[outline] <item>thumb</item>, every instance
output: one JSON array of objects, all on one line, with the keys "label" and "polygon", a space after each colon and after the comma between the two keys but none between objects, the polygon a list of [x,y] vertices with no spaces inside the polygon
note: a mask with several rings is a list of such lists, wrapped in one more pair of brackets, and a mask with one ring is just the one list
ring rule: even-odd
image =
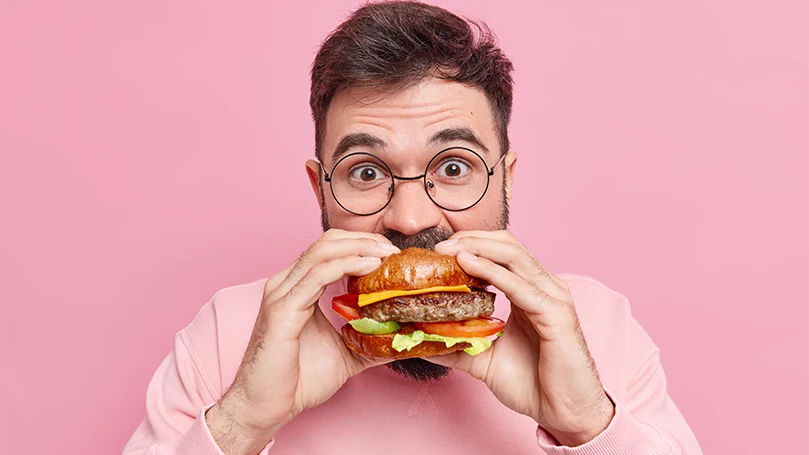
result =
[{"label": "thumb", "polygon": [[458,351],[453,353],[425,358],[425,360],[435,364],[459,370],[464,371],[470,374],[473,366],[473,360],[475,357],[469,355],[462,351]]},{"label": "thumb", "polygon": [[337,347],[341,353],[351,376],[358,374],[366,369],[392,362],[395,359],[369,357],[356,353],[348,348],[344,341],[340,329],[334,327],[322,311],[319,305],[315,305],[314,317],[315,322],[324,333],[337,344]]},{"label": "thumb", "polygon": [[470,355],[463,351],[459,351],[444,355],[431,357],[424,359],[433,363],[444,366],[463,371],[475,378],[482,381],[486,381],[486,377],[491,366],[493,353],[495,346],[494,346],[475,356]]}]

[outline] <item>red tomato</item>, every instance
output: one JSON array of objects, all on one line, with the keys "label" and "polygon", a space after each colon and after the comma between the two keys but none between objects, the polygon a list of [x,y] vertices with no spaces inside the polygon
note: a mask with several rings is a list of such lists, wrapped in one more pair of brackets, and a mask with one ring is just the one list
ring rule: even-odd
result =
[{"label": "red tomato", "polygon": [[360,319],[358,303],[358,294],[345,294],[343,295],[335,296],[332,301],[332,307],[334,311],[349,321],[351,320]]},{"label": "red tomato", "polygon": [[439,335],[449,337],[484,337],[496,334],[503,330],[505,322],[499,319],[491,317],[485,317],[481,318],[473,319],[463,321],[451,322],[421,323],[413,323],[415,328],[429,334]]}]

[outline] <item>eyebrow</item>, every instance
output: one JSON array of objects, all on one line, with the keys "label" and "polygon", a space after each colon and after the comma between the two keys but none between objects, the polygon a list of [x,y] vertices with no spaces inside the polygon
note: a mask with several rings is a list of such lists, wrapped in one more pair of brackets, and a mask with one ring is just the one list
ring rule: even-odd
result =
[{"label": "eyebrow", "polygon": [[[351,149],[357,147],[365,147],[373,149],[380,149],[388,147],[388,143],[382,139],[369,133],[351,133],[341,138],[331,157],[332,162],[337,161],[340,157]],[[488,149],[474,132],[473,130],[467,127],[455,127],[441,130],[432,136],[428,142],[429,145],[446,144],[458,141],[466,142],[481,150],[486,153],[490,153]]]},{"label": "eyebrow", "polygon": [[332,161],[336,161],[338,158],[349,150],[356,147],[365,147],[373,149],[380,149],[388,146],[387,142],[378,137],[368,133],[353,133],[342,137],[331,156]]},{"label": "eyebrow", "polygon": [[429,141],[429,145],[443,144],[447,144],[458,141],[464,141],[480,149],[484,152],[488,153],[489,151],[483,144],[479,137],[475,134],[473,130],[467,127],[456,127],[444,129],[433,135]]}]

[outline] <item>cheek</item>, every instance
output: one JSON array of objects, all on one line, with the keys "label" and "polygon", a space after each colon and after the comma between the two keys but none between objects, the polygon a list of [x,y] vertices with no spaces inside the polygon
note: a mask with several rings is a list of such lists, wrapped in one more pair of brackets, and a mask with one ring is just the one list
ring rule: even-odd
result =
[{"label": "cheek", "polygon": [[498,230],[501,228],[500,223],[500,219],[502,207],[501,199],[495,197],[491,197],[487,196],[475,206],[462,212],[445,212],[445,215],[451,226],[453,231],[486,230]]},{"label": "cheek", "polygon": [[330,227],[349,231],[362,232],[376,232],[382,214],[377,214],[369,216],[357,216],[349,213],[342,209],[334,200],[330,194],[326,194],[326,207],[329,218]]}]

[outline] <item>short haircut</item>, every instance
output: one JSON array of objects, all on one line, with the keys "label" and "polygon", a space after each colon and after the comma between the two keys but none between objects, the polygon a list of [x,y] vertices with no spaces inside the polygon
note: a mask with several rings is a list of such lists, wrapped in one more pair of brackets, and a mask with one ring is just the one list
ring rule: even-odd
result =
[{"label": "short haircut", "polygon": [[431,76],[458,82],[482,89],[491,106],[502,154],[509,150],[508,127],[511,115],[513,93],[512,64],[497,45],[496,38],[485,23],[464,19],[442,8],[412,1],[386,1],[367,4],[357,10],[326,38],[316,55],[311,72],[310,105],[315,126],[315,144],[317,157],[322,160],[327,110],[332,100],[338,93],[351,87],[372,86],[397,90],[408,88]]}]

